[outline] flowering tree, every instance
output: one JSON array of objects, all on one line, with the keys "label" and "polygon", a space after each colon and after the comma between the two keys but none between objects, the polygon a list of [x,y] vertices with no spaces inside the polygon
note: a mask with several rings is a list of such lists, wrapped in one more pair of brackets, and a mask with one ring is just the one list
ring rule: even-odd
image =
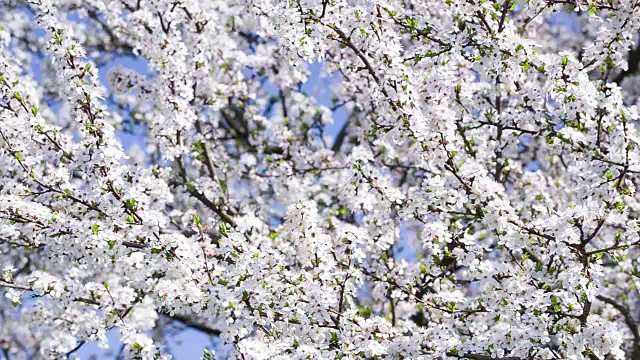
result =
[{"label": "flowering tree", "polygon": [[[83,345],[97,340],[106,346],[108,330],[118,329],[125,356],[132,359],[168,359],[166,327],[189,327],[220,339],[235,358],[417,359],[640,359],[639,300],[640,210],[636,188],[640,176],[640,137],[635,127],[638,117],[640,47],[633,42],[640,29],[640,0],[525,0],[3,0],[0,7],[0,354],[11,359],[72,357]],[[320,101],[303,90],[310,77],[327,78],[332,101]],[[135,69],[123,65],[127,57],[146,64]],[[309,70],[310,61],[318,63],[317,75]],[[204,359],[215,358],[213,351],[203,350]]]}]

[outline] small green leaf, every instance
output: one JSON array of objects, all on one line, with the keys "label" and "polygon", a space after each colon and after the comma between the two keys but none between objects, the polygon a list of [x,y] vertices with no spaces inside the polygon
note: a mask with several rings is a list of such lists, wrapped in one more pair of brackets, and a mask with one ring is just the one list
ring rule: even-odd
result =
[{"label": "small green leaf", "polygon": [[222,235],[226,237],[228,235],[229,229],[226,223],[222,222],[221,222],[219,226],[219,231]]},{"label": "small green leaf", "polygon": [[131,209],[136,209],[138,204],[138,201],[134,199],[127,199],[126,198],[125,203],[126,208]]},{"label": "small green leaf", "polygon": [[364,308],[359,309],[359,315],[366,319],[370,318],[372,316],[373,312],[371,307],[367,306],[363,307]]},{"label": "small green leaf", "polygon": [[613,174],[611,170],[607,170],[606,174],[605,175],[605,176],[607,180],[611,180],[613,178]]},{"label": "small green leaf", "polygon": [[135,218],[133,214],[130,214],[126,217],[126,221],[130,224],[134,224],[135,222]]},{"label": "small green leaf", "polygon": [[412,30],[416,29],[419,23],[420,22],[416,19],[408,18],[407,16],[406,20],[408,27]]},{"label": "small green leaf", "polygon": [[527,72],[530,67],[529,58],[526,58],[524,61],[520,62],[520,66],[521,66],[523,72]]},{"label": "small green leaf", "polygon": [[205,349],[203,353],[203,359],[206,360],[214,360],[214,358],[213,354],[206,349]]}]

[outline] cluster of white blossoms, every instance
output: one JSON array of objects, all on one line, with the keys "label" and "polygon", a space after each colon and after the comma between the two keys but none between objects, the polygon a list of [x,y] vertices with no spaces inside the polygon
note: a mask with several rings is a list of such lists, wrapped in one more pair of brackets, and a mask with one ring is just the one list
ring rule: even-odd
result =
[{"label": "cluster of white blossoms", "polygon": [[[3,0],[0,7],[0,356],[9,359],[71,359],[92,341],[108,347],[107,333],[118,333],[123,355],[130,359],[170,359],[172,331],[189,328],[216,338],[232,359],[639,359],[640,351],[640,204],[636,189],[640,176],[640,134],[636,128],[640,98],[640,0]],[[213,349],[201,349],[204,360],[217,357]],[[322,89],[322,97],[308,90],[314,86]]]}]

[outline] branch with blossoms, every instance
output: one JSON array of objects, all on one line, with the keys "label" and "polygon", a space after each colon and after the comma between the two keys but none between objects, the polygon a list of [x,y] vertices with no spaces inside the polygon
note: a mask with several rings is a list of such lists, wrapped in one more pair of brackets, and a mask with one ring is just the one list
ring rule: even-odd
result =
[{"label": "branch with blossoms", "polygon": [[0,347],[5,358],[75,357],[95,342],[108,346],[107,331],[119,332],[120,358],[169,359],[175,334],[190,327],[215,341],[218,353],[202,348],[203,358],[381,359],[386,358],[488,359],[621,359],[638,357],[637,290],[640,243],[637,190],[640,170],[640,138],[637,131],[639,1],[626,1],[346,1],[264,0],[200,1],[74,0],[59,2],[37,1],[0,3],[0,257]]}]

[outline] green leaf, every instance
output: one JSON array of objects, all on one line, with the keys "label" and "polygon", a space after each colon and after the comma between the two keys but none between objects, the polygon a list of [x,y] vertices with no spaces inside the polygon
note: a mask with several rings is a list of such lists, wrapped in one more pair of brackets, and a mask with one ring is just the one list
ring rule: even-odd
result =
[{"label": "green leaf", "polygon": [[134,224],[135,222],[135,218],[133,214],[130,214],[126,217],[126,221],[130,224]]},{"label": "green leaf", "polygon": [[92,234],[94,234],[94,235],[99,233],[100,229],[98,224],[94,223],[93,225],[92,223],[91,231],[92,229]]},{"label": "green leaf", "polygon": [[193,143],[193,152],[196,153],[196,159],[201,161],[204,160],[204,145],[202,141],[200,140],[198,140]]},{"label": "green leaf", "polygon": [[129,209],[136,209],[138,204],[138,201],[134,199],[126,199],[125,202],[125,207]]},{"label": "green leaf", "polygon": [[428,270],[427,266],[425,264],[421,264],[420,266],[420,270],[421,274],[427,274]]},{"label": "green leaf", "polygon": [[225,222],[221,222],[219,226],[219,231],[222,235],[226,237],[228,235],[229,229],[226,223]]},{"label": "green leaf", "polygon": [[520,66],[521,66],[523,72],[526,72],[530,67],[529,58],[526,58],[524,61],[520,62]]},{"label": "green leaf", "polygon": [[221,190],[225,193],[229,192],[228,191],[228,189],[227,182],[224,180],[219,180],[219,183],[221,187]]},{"label": "green leaf", "polygon": [[371,307],[367,306],[363,307],[364,308],[359,309],[359,315],[366,319],[370,318],[372,316],[373,312]]},{"label": "green leaf", "polygon": [[419,23],[420,22],[416,19],[408,18],[407,16],[406,21],[408,26],[411,30],[415,30],[417,27]]},{"label": "green leaf", "polygon": [[613,174],[611,170],[607,170],[606,174],[605,175],[605,176],[607,180],[611,180],[613,178]]},{"label": "green leaf", "polygon": [[203,352],[203,359],[206,360],[214,360],[214,358],[213,354],[206,349]]},{"label": "green leaf", "polygon": [[331,332],[330,344],[334,345],[338,345],[339,343],[339,338],[337,333],[335,332]]},{"label": "green leaf", "polygon": [[448,311],[452,313],[455,312],[457,306],[456,303],[451,302],[450,304],[449,302],[447,309],[448,307]]}]

